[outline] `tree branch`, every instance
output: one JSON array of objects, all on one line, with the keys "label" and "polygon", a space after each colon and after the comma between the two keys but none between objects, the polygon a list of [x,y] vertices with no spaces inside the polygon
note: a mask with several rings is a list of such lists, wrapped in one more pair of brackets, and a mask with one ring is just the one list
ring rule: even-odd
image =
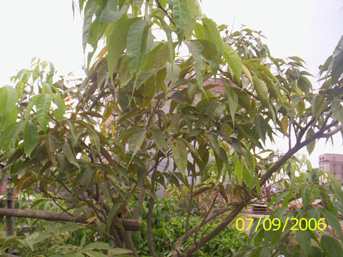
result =
[{"label": "tree branch", "polygon": [[[45,211],[38,210],[24,209],[14,209],[0,208],[0,216],[12,217],[16,217],[36,219],[40,219],[50,221],[72,222],[77,223],[88,224],[87,217],[83,216],[73,216],[66,213],[57,213]],[[141,223],[137,220],[131,219],[121,219],[122,224],[127,231],[138,231]]]}]

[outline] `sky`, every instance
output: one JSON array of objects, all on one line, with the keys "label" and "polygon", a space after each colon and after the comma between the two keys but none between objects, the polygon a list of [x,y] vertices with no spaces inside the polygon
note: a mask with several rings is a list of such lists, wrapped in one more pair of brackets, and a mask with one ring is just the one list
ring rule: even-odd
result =
[{"label": "sky", "polygon": [[[243,25],[257,30],[261,30],[266,37],[266,41],[274,56],[284,57],[297,55],[306,60],[308,70],[316,76],[318,72],[318,68],[332,52],[343,32],[343,0],[257,0],[202,0],[201,3],[204,14],[215,20],[218,24],[227,24],[237,30]],[[83,75],[82,69],[84,62],[84,58],[81,45],[82,25],[81,19],[78,14],[73,17],[71,0],[15,0],[1,2],[2,13],[0,17],[0,86],[8,85],[10,81],[10,76],[14,75],[18,70],[29,66],[32,58],[37,57],[51,61],[59,71],[65,74],[71,72],[76,75]],[[310,157],[313,164],[317,167],[319,155],[323,153],[343,153],[342,140],[338,136],[334,141],[334,146],[321,140]],[[284,144],[282,140],[274,148],[284,151]]]}]

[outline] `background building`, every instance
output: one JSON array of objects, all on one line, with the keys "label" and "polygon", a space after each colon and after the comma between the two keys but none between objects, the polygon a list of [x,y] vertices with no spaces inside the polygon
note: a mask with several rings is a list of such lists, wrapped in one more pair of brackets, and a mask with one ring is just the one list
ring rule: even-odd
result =
[{"label": "background building", "polygon": [[324,154],[319,156],[319,163],[320,169],[331,173],[343,183],[343,154]]}]

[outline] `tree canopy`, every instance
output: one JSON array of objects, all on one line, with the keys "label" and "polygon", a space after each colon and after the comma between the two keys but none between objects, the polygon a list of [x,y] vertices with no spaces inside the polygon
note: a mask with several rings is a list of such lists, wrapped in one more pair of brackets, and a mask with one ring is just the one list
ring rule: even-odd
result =
[{"label": "tree canopy", "polygon": [[[198,195],[216,192],[227,200],[224,209],[216,205],[216,198],[197,224],[190,225],[186,218],[184,233],[174,244],[169,256],[191,256],[224,230],[248,204],[261,198],[264,187],[282,173],[288,174],[285,191],[270,203],[280,218],[290,215],[287,208],[289,202],[298,198],[303,198],[304,207],[297,215],[318,217],[324,215],[340,236],[337,216],[343,213],[336,205],[343,201],[341,188],[336,184],[322,185],[313,177],[321,173],[308,166],[308,175],[296,176],[303,168],[293,156],[305,146],[311,154],[318,139],[331,137],[342,130],[343,115],[342,98],[342,41],[335,52],[321,68],[322,76],[320,91],[314,90],[302,59],[295,56],[283,59],[273,57],[260,33],[247,28],[235,31],[224,25],[218,25],[203,14],[197,0],[134,0],[82,0],[73,3],[83,14],[83,46],[87,59],[87,77],[79,81],[71,81],[58,75],[52,64],[35,59],[31,68],[20,71],[13,79],[14,87],[0,87],[0,160],[3,165],[2,173],[9,177],[17,191],[32,193],[39,192],[53,201],[70,218],[82,217],[85,222],[112,243],[113,247],[129,249],[133,255],[138,255],[133,233],[127,227],[127,222],[139,224],[146,235],[150,256],[161,256],[156,250],[153,229],[155,204],[158,190],[174,187],[185,193],[188,204],[185,208],[187,216],[192,217],[192,202]],[[297,256],[334,256],[342,250],[340,239],[308,232],[297,234],[299,253],[282,241],[290,233],[288,229],[281,233],[253,232],[251,244],[241,253],[245,256],[270,256],[275,253]],[[281,155],[273,153],[268,146],[281,136],[289,138],[289,150]],[[326,206],[326,211],[314,211],[311,202],[320,197]],[[216,225],[198,237],[198,232],[213,221]],[[312,238],[315,242],[308,247],[304,241]],[[311,184],[313,190],[303,188]],[[229,200],[234,193],[236,201]]]}]

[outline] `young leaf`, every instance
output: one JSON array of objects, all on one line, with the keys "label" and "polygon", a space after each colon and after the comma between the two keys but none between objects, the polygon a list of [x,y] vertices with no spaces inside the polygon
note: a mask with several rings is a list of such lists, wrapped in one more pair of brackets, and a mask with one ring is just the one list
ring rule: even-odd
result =
[{"label": "young leaf", "polygon": [[256,76],[254,77],[253,78],[255,89],[256,91],[258,96],[260,97],[262,101],[267,102],[268,102],[269,98],[268,88],[265,82],[257,77]]}]

